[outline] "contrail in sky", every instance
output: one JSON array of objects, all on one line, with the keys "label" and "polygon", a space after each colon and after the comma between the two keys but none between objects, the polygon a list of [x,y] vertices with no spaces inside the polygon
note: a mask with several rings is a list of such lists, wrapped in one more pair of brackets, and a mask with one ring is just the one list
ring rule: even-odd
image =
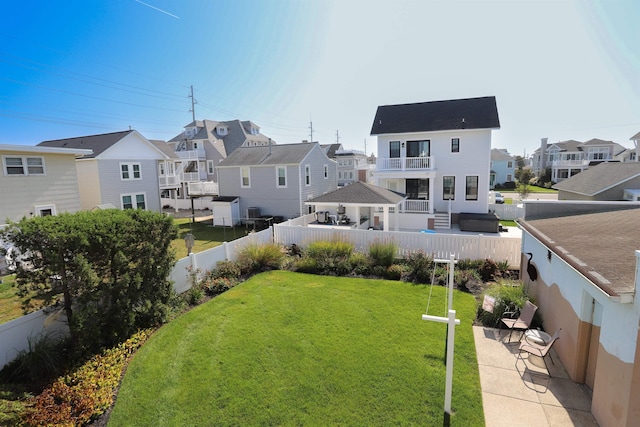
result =
[{"label": "contrail in sky", "polygon": [[166,11],[151,5],[139,0],[134,0],[137,2],[148,7],[165,14],[175,18],[177,19],[181,19],[179,17]]}]

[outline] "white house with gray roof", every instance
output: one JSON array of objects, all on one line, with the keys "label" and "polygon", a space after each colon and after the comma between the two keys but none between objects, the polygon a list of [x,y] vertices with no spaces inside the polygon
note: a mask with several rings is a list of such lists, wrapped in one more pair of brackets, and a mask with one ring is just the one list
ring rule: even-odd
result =
[{"label": "white house with gray roof", "polygon": [[378,156],[373,181],[376,185],[408,195],[400,208],[402,229],[415,230],[439,228],[449,228],[460,213],[488,213],[491,143],[492,130],[500,128],[498,113],[495,97],[488,97],[437,101],[409,104],[378,106],[370,134],[377,137]]},{"label": "white house with gray roof", "polygon": [[556,183],[573,176],[599,163],[609,161],[617,161],[621,160],[619,156],[628,149],[619,144],[612,141],[607,141],[595,138],[585,142],[570,140],[553,143],[548,143],[546,138],[542,138],[541,145],[532,155],[532,169],[537,176],[546,168],[551,169],[551,180]]},{"label": "white house with gray roof", "polygon": [[226,158],[217,165],[219,191],[221,197],[238,197],[241,217],[249,217],[248,208],[258,208],[262,216],[279,216],[286,219],[296,217],[309,212],[305,202],[337,188],[337,167],[335,161],[327,157],[326,153],[318,143],[301,143],[261,146],[244,146],[237,148]]}]

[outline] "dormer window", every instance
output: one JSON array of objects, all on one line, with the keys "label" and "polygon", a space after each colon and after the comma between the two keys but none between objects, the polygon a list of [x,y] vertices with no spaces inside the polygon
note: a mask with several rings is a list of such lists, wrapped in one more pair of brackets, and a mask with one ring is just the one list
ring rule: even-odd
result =
[{"label": "dormer window", "polygon": [[228,128],[225,126],[220,126],[216,128],[217,132],[218,135],[223,136],[227,135],[228,133]]},{"label": "dormer window", "polygon": [[251,127],[250,132],[253,135],[258,135],[259,133],[259,129],[255,127]]}]

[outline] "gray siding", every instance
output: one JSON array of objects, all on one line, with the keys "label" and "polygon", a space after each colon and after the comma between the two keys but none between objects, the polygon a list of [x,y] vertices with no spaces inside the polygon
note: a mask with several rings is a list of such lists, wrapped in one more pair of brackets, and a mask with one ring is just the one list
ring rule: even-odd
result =
[{"label": "gray siding", "polygon": [[0,152],[0,155],[36,157],[44,158],[46,175],[42,176],[35,175],[27,176],[5,176],[4,171],[0,171],[0,223],[5,223],[7,219],[18,221],[23,217],[29,217],[36,214],[34,210],[35,206],[54,205],[56,213],[80,211],[80,201],[74,155],[69,155],[11,152]]},{"label": "gray siding", "polygon": [[[105,160],[99,160],[99,165],[100,185],[102,198],[101,203],[110,203],[119,208],[121,207],[121,194],[145,194],[146,208],[151,211],[160,212],[161,206],[159,191],[157,164],[157,160],[153,159],[141,160],[140,161],[128,159],[116,160]],[[141,180],[121,180],[120,171],[120,162],[141,163]]]},{"label": "gray siding", "polygon": [[[241,188],[241,178],[240,167],[224,167],[218,169],[220,196],[240,196],[240,213],[242,217],[246,217],[248,207],[259,207],[262,215],[282,216],[286,218],[291,218],[299,216],[306,211],[305,201],[337,188],[337,178],[336,163],[328,158],[318,145],[317,148],[312,150],[301,165],[281,165],[287,167],[287,184],[286,188],[277,187],[277,167],[273,165],[265,166],[251,166],[250,171],[250,188]],[[304,186],[304,166],[307,164],[311,166],[311,186]],[[323,175],[325,163],[329,168],[329,176],[325,180]]]}]

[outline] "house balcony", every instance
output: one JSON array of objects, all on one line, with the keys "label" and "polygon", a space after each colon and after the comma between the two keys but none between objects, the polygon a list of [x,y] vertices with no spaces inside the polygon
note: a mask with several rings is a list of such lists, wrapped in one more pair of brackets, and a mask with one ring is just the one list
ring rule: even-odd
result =
[{"label": "house balcony", "polygon": [[180,187],[181,181],[180,177],[177,175],[161,175],[158,177],[159,185],[160,189],[169,189],[176,188]]},{"label": "house balcony", "polygon": [[188,195],[192,196],[219,195],[218,188],[218,182],[207,181],[207,182],[202,181],[200,182],[188,182]]},{"label": "house balcony", "polygon": [[[429,210],[429,200],[415,199],[405,199],[400,205],[399,213],[431,213]],[[392,207],[388,209],[390,213],[394,213],[396,209]],[[382,207],[376,210],[382,213]]]},{"label": "house balcony", "polygon": [[196,172],[198,171],[194,172],[184,172],[180,175],[182,175],[182,182],[188,183],[193,182],[206,181],[208,177],[207,178],[207,173],[204,171]]},{"label": "house balcony", "polygon": [[206,154],[204,149],[195,149],[197,150],[192,150],[176,151],[176,155],[181,159],[186,160],[202,160],[206,159]]},{"label": "house balcony", "polygon": [[401,177],[428,177],[435,173],[435,160],[433,156],[426,157],[411,157],[389,158],[377,158],[375,174],[380,178]]},{"label": "house balcony", "polygon": [[589,165],[590,160],[582,159],[584,160],[555,160],[551,162],[550,162],[549,166],[557,168],[560,167],[585,167]]}]

